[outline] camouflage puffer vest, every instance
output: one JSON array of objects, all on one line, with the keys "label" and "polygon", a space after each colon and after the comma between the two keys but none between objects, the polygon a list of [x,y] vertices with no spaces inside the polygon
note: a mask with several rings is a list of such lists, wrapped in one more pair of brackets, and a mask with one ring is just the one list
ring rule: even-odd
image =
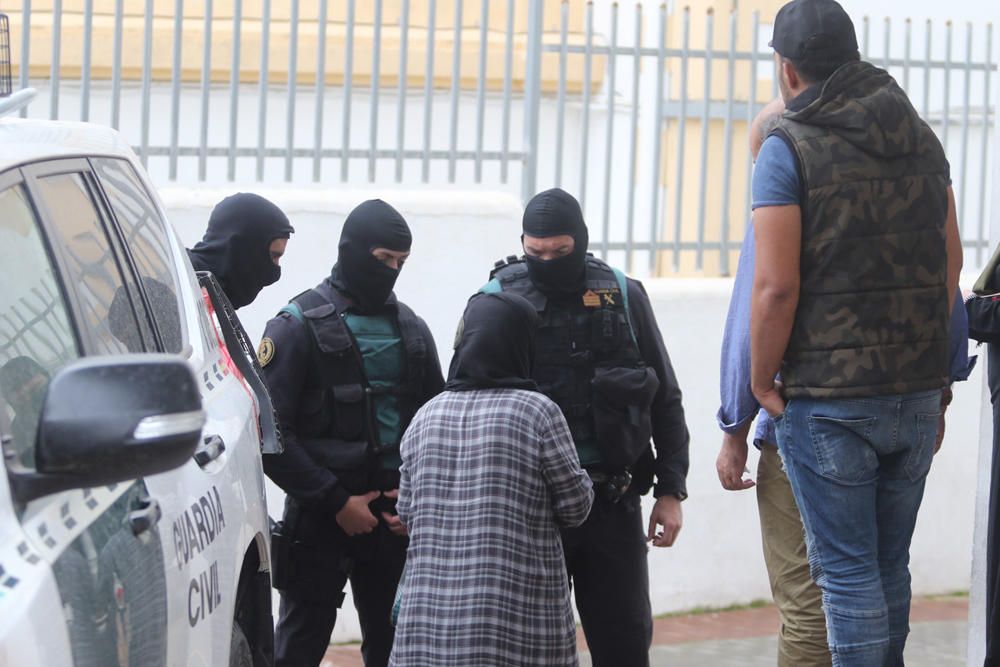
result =
[{"label": "camouflage puffer vest", "polygon": [[949,314],[947,308],[945,225],[948,207],[949,166],[940,143],[889,74],[867,63],[854,61],[834,72],[817,97],[803,107],[793,100],[774,133],[784,139],[797,157],[801,182],[802,223],[800,296],[794,326],[781,370],[788,397],[835,398],[904,394],[946,386]]}]

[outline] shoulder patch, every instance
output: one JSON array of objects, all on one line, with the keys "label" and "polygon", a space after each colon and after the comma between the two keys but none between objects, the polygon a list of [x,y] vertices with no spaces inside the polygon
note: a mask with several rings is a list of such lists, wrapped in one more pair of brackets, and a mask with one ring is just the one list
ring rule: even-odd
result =
[{"label": "shoulder patch", "polygon": [[275,349],[273,341],[270,337],[264,337],[260,342],[257,353],[258,361],[262,368],[267,366],[274,357]]}]

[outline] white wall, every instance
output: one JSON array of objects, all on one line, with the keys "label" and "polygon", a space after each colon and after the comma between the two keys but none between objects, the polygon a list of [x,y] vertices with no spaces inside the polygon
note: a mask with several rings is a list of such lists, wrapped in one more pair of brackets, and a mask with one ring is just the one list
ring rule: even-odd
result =
[{"label": "white wall", "polygon": [[[981,409],[976,503],[975,508],[975,532],[971,586],[967,665],[981,665],[985,656],[986,600],[986,569],[989,499],[993,460],[993,424],[989,389],[984,379],[981,385]],[[990,236],[994,248],[1000,239],[1000,162],[994,160],[993,177],[993,203]],[[996,148],[1000,147],[1000,133],[994,132]],[[1000,115],[996,115],[996,124],[1000,128]],[[995,97],[1000,100],[1000,92]]]},{"label": "white wall", "polygon": [[[762,558],[754,492],[723,492],[717,480],[714,463],[721,437],[713,419],[718,405],[718,361],[731,281],[723,279],[665,280],[645,281],[684,393],[691,441],[690,499],[684,504],[685,527],[675,548],[650,552],[652,604],[655,614],[701,606],[721,606],[770,597]],[[414,232],[413,256],[400,277],[399,295],[428,321],[446,366],[457,321],[467,298],[485,281],[494,259],[518,251],[521,207],[511,194],[454,190],[406,191],[267,189],[258,191],[284,208],[296,229],[283,264],[284,277],[239,314],[252,338],[259,338],[267,321],[290,297],[322,280],[334,261],[341,223],[354,204],[379,194],[403,212]],[[913,587],[918,595],[968,589],[975,494],[976,454],[978,443],[981,376],[978,370],[971,381],[957,387],[955,404],[949,412],[949,434],[932,470],[913,547]],[[171,221],[189,246],[201,236],[212,205],[235,189],[166,189],[162,193]],[[333,636],[338,641],[359,638],[358,625],[349,602]],[[280,493],[271,487],[269,496],[271,516],[281,515]]]}]

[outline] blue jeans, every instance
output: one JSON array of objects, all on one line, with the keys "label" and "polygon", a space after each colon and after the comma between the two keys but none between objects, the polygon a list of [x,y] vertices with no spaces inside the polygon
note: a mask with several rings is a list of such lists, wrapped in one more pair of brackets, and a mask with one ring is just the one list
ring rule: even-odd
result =
[{"label": "blue jeans", "polygon": [[775,421],[779,449],[804,523],[811,574],[821,588],[833,665],[874,667],[902,665],[907,634],[910,602],[909,547],[933,454],[940,413],[940,390],[913,394],[851,399],[793,399]]}]

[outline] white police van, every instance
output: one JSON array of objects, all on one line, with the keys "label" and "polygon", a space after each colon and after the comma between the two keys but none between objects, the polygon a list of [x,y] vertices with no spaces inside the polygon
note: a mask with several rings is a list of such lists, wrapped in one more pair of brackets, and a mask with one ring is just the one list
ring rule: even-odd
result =
[{"label": "white police van", "polygon": [[249,346],[214,278],[195,274],[135,154],[115,131],[95,125],[0,118],[0,437],[6,475],[0,475],[0,666],[268,665],[273,660],[268,526],[260,452],[280,448],[269,399],[248,357]]}]

